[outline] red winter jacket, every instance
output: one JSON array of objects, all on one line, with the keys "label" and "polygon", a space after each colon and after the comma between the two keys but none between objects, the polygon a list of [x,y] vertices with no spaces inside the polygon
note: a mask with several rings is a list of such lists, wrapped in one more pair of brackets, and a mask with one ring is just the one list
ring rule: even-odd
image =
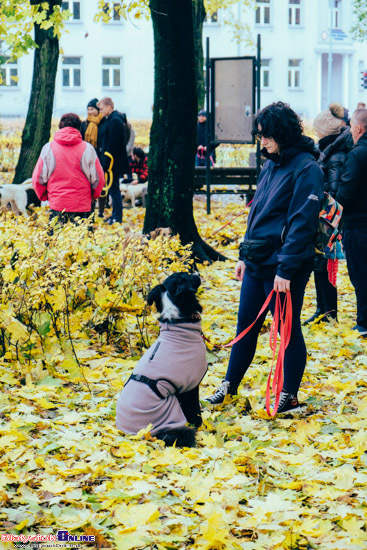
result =
[{"label": "red winter jacket", "polygon": [[143,183],[147,181],[148,177],[148,170],[147,157],[146,157],[142,160],[136,161],[132,161],[130,165],[130,169],[132,173],[136,173],[138,176],[138,182]]},{"label": "red winter jacket", "polygon": [[105,183],[104,173],[93,146],[83,140],[79,131],[71,127],[64,127],[55,133],[53,141],[48,143],[43,147],[32,176],[32,184],[39,199],[43,201],[48,200],[51,210],[70,212],[91,212],[92,199],[98,198]]}]

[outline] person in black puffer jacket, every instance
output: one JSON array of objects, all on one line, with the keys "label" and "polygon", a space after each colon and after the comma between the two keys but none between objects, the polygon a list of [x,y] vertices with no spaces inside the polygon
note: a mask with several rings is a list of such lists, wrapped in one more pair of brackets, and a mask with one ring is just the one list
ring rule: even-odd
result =
[{"label": "person in black puffer jacket", "polygon": [[344,206],[343,215],[344,222],[343,231],[343,245],[346,258],[349,276],[355,290],[357,305],[357,323],[353,328],[363,337],[367,337],[367,264],[366,260],[367,254],[367,109],[357,109],[353,114],[350,121],[351,133],[355,146],[347,155],[336,199]]},{"label": "person in black puffer jacket", "polygon": [[[290,339],[284,355],[284,383],[279,402],[278,413],[290,413],[299,411],[298,393],[306,363],[307,353],[301,327],[300,317],[306,285],[312,271],[315,248],[313,241],[316,235],[323,195],[323,174],[317,162],[319,154],[312,139],[303,135],[302,123],[296,113],[286,103],[278,102],[264,108],[255,118],[253,131],[261,141],[262,153],[267,159],[259,176],[257,188],[248,218],[245,238],[240,248],[240,255],[235,272],[235,277],[242,282],[237,329],[237,335],[253,323],[271,290],[282,293],[291,292],[293,313]],[[227,394],[232,395],[237,393],[238,386],[251,363],[256,350],[257,339],[266,316],[266,310],[247,334],[233,345],[225,379],[213,395],[207,399],[212,404],[222,403]],[[270,311],[274,312],[275,300],[270,301]]]},{"label": "person in black puffer jacket", "polygon": [[[346,156],[353,146],[353,140],[349,128],[345,123],[344,114],[345,110],[342,105],[335,103],[330,105],[328,110],[322,112],[315,118],[313,126],[317,135],[320,138],[318,144],[321,154],[319,158],[319,162],[324,174],[324,191],[329,193],[335,198],[337,193]],[[328,276],[327,264],[328,260],[320,253],[316,253],[314,263],[314,275],[316,291],[317,307],[315,313],[303,324],[308,324],[312,322],[328,322],[332,319],[337,320],[337,289],[330,282]]]}]

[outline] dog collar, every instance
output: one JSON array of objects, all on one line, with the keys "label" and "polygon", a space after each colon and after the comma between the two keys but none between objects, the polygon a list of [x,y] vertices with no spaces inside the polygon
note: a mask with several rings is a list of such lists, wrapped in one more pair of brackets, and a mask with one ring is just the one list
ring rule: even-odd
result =
[{"label": "dog collar", "polygon": [[199,316],[192,318],[183,318],[168,320],[161,318],[163,317],[158,318],[158,321],[162,323],[172,324],[191,323],[201,322],[201,317],[199,314]]}]

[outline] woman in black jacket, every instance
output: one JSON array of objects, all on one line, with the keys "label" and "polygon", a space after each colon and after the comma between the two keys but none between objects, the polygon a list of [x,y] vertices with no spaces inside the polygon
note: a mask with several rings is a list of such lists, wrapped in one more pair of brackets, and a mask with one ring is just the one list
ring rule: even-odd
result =
[{"label": "woman in black jacket", "polygon": [[[322,112],[315,118],[313,126],[317,135],[320,138],[318,144],[321,154],[319,158],[319,162],[324,174],[324,190],[330,194],[335,198],[337,193],[346,156],[353,146],[353,140],[348,126],[345,125],[344,116],[344,109],[341,104],[334,103],[330,105],[328,110]],[[337,320],[337,288],[330,283],[328,276],[327,264],[328,260],[320,253],[316,253],[314,263],[314,275],[316,291],[317,307],[315,313],[304,323],[307,324],[316,321],[328,322],[333,319]]]},{"label": "woman in black jacket", "polygon": [[[317,162],[318,155],[312,139],[302,135],[302,124],[296,113],[286,104],[278,102],[266,107],[255,117],[254,132],[261,139],[262,151],[267,160],[260,174],[257,189],[250,212],[244,241],[240,248],[240,258],[235,271],[236,278],[242,282],[238,316],[237,335],[255,320],[266,298],[272,290],[291,293],[293,312],[291,338],[285,352],[284,369],[284,383],[279,402],[278,413],[299,411],[299,405],[297,395],[305,367],[307,354],[301,328],[300,318],[305,288],[313,267],[314,247],[313,240],[316,234],[323,191],[323,177]],[[233,346],[225,379],[219,388],[208,400],[212,404],[222,403],[226,394],[236,394],[238,387],[254,356],[258,336],[265,318],[266,311],[259,319],[249,333]],[[270,310],[274,311],[275,299],[270,302]]]}]

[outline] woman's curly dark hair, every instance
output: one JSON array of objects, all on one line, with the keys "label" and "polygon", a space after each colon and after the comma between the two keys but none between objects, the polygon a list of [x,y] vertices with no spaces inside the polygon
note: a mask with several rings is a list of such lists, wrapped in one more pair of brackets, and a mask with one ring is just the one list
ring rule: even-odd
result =
[{"label": "woman's curly dark hair", "polygon": [[[284,150],[296,142],[300,140],[303,133],[303,128],[301,120],[296,113],[292,110],[288,104],[278,101],[267,106],[258,113],[254,121],[253,134],[255,136],[259,134],[268,138],[273,138],[278,145],[280,150]],[[261,125],[261,131],[258,129]]]},{"label": "woman's curly dark hair", "polygon": [[74,113],[65,113],[67,114],[63,114],[60,120],[59,124],[59,128],[61,129],[65,127],[72,127],[78,130],[80,130],[81,126],[81,121],[78,115]]}]

